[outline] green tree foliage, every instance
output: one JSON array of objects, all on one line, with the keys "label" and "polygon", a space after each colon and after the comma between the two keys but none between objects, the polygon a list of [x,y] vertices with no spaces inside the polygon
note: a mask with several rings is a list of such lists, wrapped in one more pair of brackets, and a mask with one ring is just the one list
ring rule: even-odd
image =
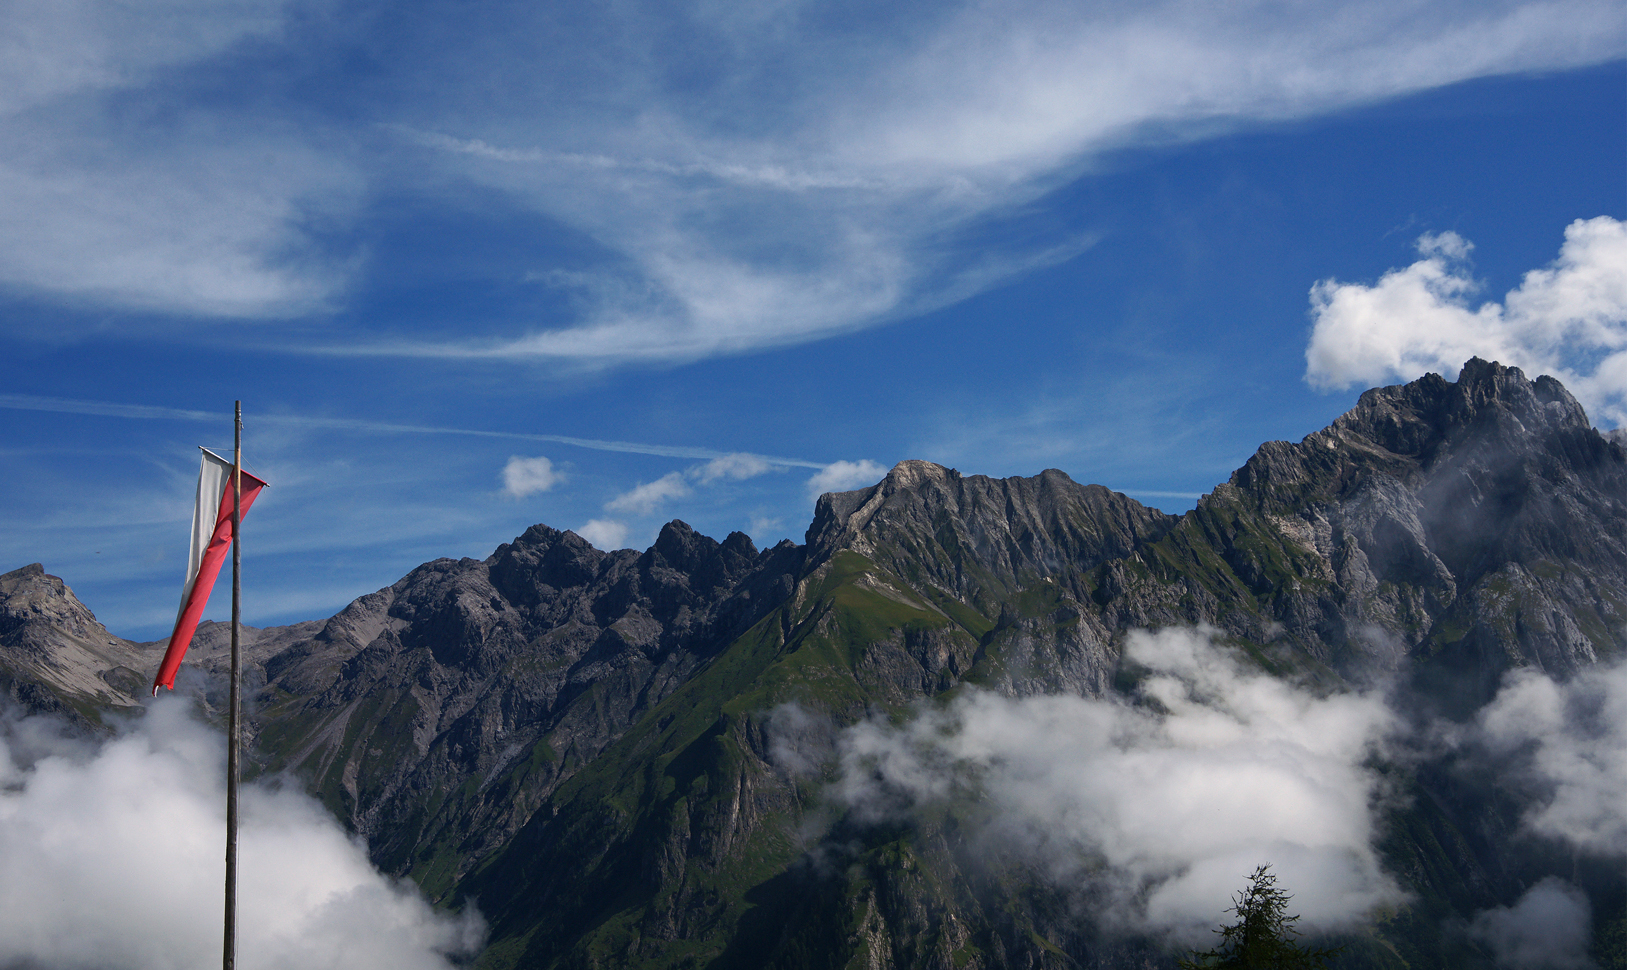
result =
[{"label": "green tree foliage", "polygon": [[1296,941],[1298,915],[1287,915],[1287,905],[1292,897],[1277,886],[1269,865],[1260,865],[1250,878],[1247,887],[1234,897],[1235,922],[1215,931],[1222,937],[1218,946],[1206,952],[1194,952],[1192,958],[1178,961],[1183,970],[1323,970],[1336,949],[1308,949]]}]

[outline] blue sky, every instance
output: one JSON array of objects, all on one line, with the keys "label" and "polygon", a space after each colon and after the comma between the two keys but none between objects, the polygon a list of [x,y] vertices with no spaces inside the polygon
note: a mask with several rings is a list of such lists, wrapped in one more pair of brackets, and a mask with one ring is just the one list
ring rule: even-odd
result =
[{"label": "blue sky", "polygon": [[1627,12],[1623,2],[1192,4],[930,3],[457,4],[182,0],[138,6],[86,2],[21,4],[0,45],[0,570],[42,560],[121,636],[165,636],[179,597],[198,444],[229,448],[231,401],[244,400],[247,463],[272,483],[245,526],[245,617],[258,625],[321,617],[435,556],[483,556],[536,521],[580,531],[602,546],[644,547],[671,517],[718,538],[741,529],[762,545],[801,536],[821,487],[862,487],[906,457],[1004,477],[1055,467],[1174,512],[1187,508],[1269,438],[1299,439],[1347,409],[1364,387],[1452,369],[1472,352],[1563,377],[1603,428],[1627,421]]}]

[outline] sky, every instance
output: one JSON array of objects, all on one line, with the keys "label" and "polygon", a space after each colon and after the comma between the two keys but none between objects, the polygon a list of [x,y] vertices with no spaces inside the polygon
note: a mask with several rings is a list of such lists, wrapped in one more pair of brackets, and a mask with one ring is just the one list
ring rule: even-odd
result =
[{"label": "sky", "polygon": [[20,0],[0,32],[0,545],[0,571],[37,561],[67,581],[115,634],[144,641],[167,635],[182,586],[198,445],[230,449],[232,401],[244,402],[246,465],[271,483],[244,526],[244,618],[256,626],[322,617],[435,557],[481,557],[539,521],[608,547],[644,548],[673,517],[719,539],[738,529],[762,546],[802,537],[819,491],[868,486],[906,457],[1000,477],[1056,468],[1173,512],[1188,508],[1268,439],[1299,440],[1349,408],[1364,387],[1454,370],[1471,353],[1562,377],[1602,429],[1627,424],[1627,6],[1618,2],[994,3],[519,3]]}]

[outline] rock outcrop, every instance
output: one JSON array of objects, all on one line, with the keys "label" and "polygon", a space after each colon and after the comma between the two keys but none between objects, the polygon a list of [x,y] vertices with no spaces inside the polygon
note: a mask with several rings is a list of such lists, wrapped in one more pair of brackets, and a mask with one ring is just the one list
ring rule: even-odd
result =
[{"label": "rock outcrop", "polygon": [[36,563],[0,575],[0,685],[12,701],[28,711],[54,713],[82,726],[101,726],[108,715],[135,712],[151,678],[145,653],[138,646],[110,635],[60,578],[46,574],[42,564]]},{"label": "rock outcrop", "polygon": [[743,533],[734,533],[721,544],[674,521],[647,552],[600,552],[574,533],[536,526],[483,561],[442,559],[423,565],[394,585],[353,602],[314,634],[266,660],[258,752],[266,768],[306,775],[326,802],[370,841],[375,858],[391,869],[443,887],[504,842],[575,769],[595,758],[648,710],[693,676],[709,657],[786,596],[802,554],[793,544],[759,552]]}]

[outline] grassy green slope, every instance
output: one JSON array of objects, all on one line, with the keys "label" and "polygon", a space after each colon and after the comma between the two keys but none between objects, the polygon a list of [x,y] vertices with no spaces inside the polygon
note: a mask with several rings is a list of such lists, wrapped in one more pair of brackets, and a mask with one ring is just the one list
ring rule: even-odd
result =
[{"label": "grassy green slope", "polygon": [[[916,894],[909,906],[936,913],[975,910],[983,904],[966,896],[970,881],[998,889],[1002,876],[972,873],[946,846],[954,815],[908,832],[855,831],[847,875],[823,882],[792,878],[805,847],[797,829],[818,797],[816,786],[778,774],[767,760],[764,727],[770,711],[791,700],[848,724],[874,709],[901,715],[919,698],[989,678],[1011,636],[1028,620],[1068,622],[1060,583],[1040,581],[970,607],[934,591],[924,592],[857,553],[844,550],[806,580],[800,594],[725,648],[705,670],[652,710],[622,738],[561,786],[514,841],[458,884],[458,899],[475,899],[492,921],[492,941],[480,964],[484,968],[841,967],[888,936],[877,907]],[[1274,592],[1307,556],[1259,513],[1223,500],[1189,518],[1131,562],[1131,582],[1111,596],[1174,599],[1195,613],[1242,618],[1234,626],[1258,625],[1270,616]],[[1349,951],[1367,966],[1441,966],[1448,955],[1429,952],[1427,923],[1458,907],[1463,859],[1445,857],[1437,844],[1451,825],[1420,810],[1397,816],[1385,848],[1415,871],[1420,906],[1387,917]],[[941,948],[958,965],[982,965],[981,950],[1019,945],[1039,955],[1056,949],[1057,927],[1042,917],[1048,902],[1012,884],[1008,904],[959,936],[946,935],[953,923],[927,920],[909,945],[925,960]],[[896,655],[921,637],[940,637],[962,659],[959,676],[940,678],[924,693],[898,690]],[[1334,672],[1306,652],[1267,655],[1245,641],[1263,665],[1333,683]],[[923,861],[900,872],[899,860],[912,855]]]},{"label": "grassy green slope", "polygon": [[798,599],[769,615],[720,653],[706,669],[648,713],[616,743],[562,786],[512,844],[463,881],[459,896],[476,898],[493,923],[492,943],[482,960],[483,967],[631,967],[702,966],[719,957],[764,892],[804,851],[796,831],[807,790],[773,771],[765,759],[765,719],[776,706],[791,701],[850,722],[872,705],[898,706],[884,666],[870,663],[876,652],[925,634],[950,640],[969,661],[978,640],[961,622],[986,631],[990,621],[961,607],[959,623],[863,556],[844,551],[808,578]]}]

